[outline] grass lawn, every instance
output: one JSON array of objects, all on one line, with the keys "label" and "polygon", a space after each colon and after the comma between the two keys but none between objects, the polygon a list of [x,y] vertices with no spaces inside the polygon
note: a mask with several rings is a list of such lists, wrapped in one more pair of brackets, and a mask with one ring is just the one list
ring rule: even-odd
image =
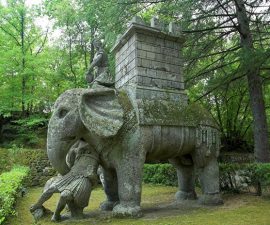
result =
[{"label": "grass lawn", "polygon": [[[100,188],[95,189],[92,193],[89,207],[84,210],[87,215],[87,219],[76,221],[70,221],[64,220],[59,224],[82,225],[86,225],[93,224],[98,225],[103,224],[140,225],[144,224],[148,225],[152,224],[159,225],[270,225],[270,196],[259,197],[246,194],[236,195],[229,194],[223,196],[225,205],[217,207],[201,207],[192,201],[188,203],[177,205],[172,204],[176,188],[171,187],[148,185],[143,185],[142,206],[144,217],[137,219],[118,219],[112,218],[110,213],[101,213],[98,208],[100,203],[105,199],[104,191]],[[26,196],[18,199],[16,210],[17,210],[17,216],[9,219],[7,225],[45,225],[56,224],[51,222],[49,216],[35,223],[28,209],[36,201],[40,195],[42,188],[29,189]],[[58,199],[58,195],[54,195],[45,205],[45,207],[54,210]]]}]

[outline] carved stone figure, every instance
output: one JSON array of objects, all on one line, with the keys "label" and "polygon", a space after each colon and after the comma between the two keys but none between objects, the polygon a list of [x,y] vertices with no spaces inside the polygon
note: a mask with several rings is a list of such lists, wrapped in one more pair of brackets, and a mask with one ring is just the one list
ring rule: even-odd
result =
[{"label": "carved stone figure", "polygon": [[70,170],[69,172],[62,176],[55,177],[47,182],[45,186],[44,191],[41,196],[37,203],[32,206],[29,210],[35,215],[36,210],[44,209],[43,204],[46,201],[55,193],[60,193],[60,198],[56,210],[53,215],[52,221],[61,221],[61,216],[60,214],[67,204],[71,212],[72,217],[83,217],[83,210],[88,204],[90,196],[91,191],[96,182],[97,176],[97,154],[89,146],[85,141],[79,140],[71,147],[66,156],[66,163]]},{"label": "carved stone figure", "polygon": [[[48,131],[48,155],[52,164],[60,173],[65,174],[69,169],[64,159],[67,153],[68,146],[72,145],[78,137],[83,137],[100,155],[100,163],[104,170],[105,191],[107,195],[107,201],[100,206],[102,210],[113,210],[115,215],[125,215],[136,216],[140,215],[140,208],[142,177],[144,163],[153,161],[157,159],[169,159],[176,166],[179,180],[179,191],[176,196],[177,200],[196,199],[194,184],[194,166],[199,168],[203,194],[199,201],[205,204],[218,204],[222,202],[219,192],[219,180],[217,158],[219,150],[218,130],[214,127],[209,115],[199,107],[190,106],[181,110],[176,107],[165,102],[161,105],[158,113],[165,115],[170,111],[166,123],[171,119],[186,123],[186,126],[170,126],[162,125],[142,126],[136,115],[137,109],[133,106],[132,101],[125,92],[117,92],[111,89],[102,88],[94,89],[78,89],[68,90],[59,97],[55,104],[55,111],[50,119]],[[157,108],[146,103],[150,115],[155,115]],[[118,205],[114,204],[120,201]]]},{"label": "carved stone figure", "polygon": [[[102,47],[102,43],[97,40],[93,40],[93,45],[96,51],[92,62],[90,65],[86,74],[86,79],[89,85],[101,85],[109,87],[113,86],[114,84],[113,78],[110,75],[108,67],[108,57],[105,51]],[[96,71],[94,71],[94,68],[96,68]]]},{"label": "carved stone figure", "polygon": [[[140,206],[143,168],[144,162],[155,162],[159,160],[168,160],[176,167],[179,184],[179,190],[176,194],[177,201],[197,198],[194,185],[195,175],[194,169],[198,170],[200,180],[202,188],[202,194],[199,198],[200,203],[209,205],[222,203],[219,190],[219,172],[217,158],[219,151],[219,132],[214,121],[208,112],[198,105],[194,104],[188,104],[183,82],[181,54],[183,38],[171,33],[179,29],[170,29],[170,33],[165,33],[157,27],[151,27],[140,23],[139,19],[134,19],[127,31],[118,40],[112,51],[116,53],[116,69],[115,88],[109,88],[102,81],[103,74],[108,74],[106,68],[107,64],[98,65],[99,72],[91,89],[74,89],[65,91],[57,100],[54,106],[54,111],[49,122],[48,130],[47,151],[49,159],[54,168],[62,175],[68,174],[70,169],[66,160],[70,147],[79,139],[84,139],[98,155],[99,159],[98,163],[102,166],[104,178],[104,189],[108,199],[99,206],[103,210],[112,210],[115,216],[128,216],[137,217],[141,215]],[[90,68],[96,66],[103,54],[96,53],[96,60]],[[94,160],[88,165],[96,165]],[[92,82],[92,78],[88,81]]]}]

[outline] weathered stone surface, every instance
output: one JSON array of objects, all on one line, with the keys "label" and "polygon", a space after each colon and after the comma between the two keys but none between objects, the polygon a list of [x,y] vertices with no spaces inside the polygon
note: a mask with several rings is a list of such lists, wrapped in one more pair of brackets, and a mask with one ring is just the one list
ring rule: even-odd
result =
[{"label": "weathered stone surface", "polygon": [[[106,53],[102,47],[102,43],[98,40],[94,40],[93,42],[93,46],[95,47],[96,52],[94,56],[93,61],[91,62],[87,72],[86,73],[86,80],[89,85],[90,86],[101,85],[108,86],[110,87],[114,85],[114,82],[112,77],[109,72],[108,63],[108,57]],[[96,71],[93,71],[95,67]]]},{"label": "weathered stone surface", "polygon": [[[112,50],[117,52],[116,55],[116,88],[120,88],[131,83],[136,85],[148,87],[156,87],[166,89],[173,89],[184,90],[184,87],[182,71],[183,66],[180,52],[182,41],[182,37],[178,36],[174,36],[180,32],[176,32],[176,25],[170,25],[170,33],[165,33],[160,22],[155,18],[153,18],[151,24],[152,28],[146,25],[131,22],[130,28],[128,30],[118,41],[118,42]],[[134,76],[139,78],[137,79],[133,79]]]},{"label": "weathered stone surface", "polygon": [[67,204],[71,212],[72,217],[83,217],[83,210],[88,204],[92,187],[95,185],[97,177],[98,160],[98,156],[94,149],[92,149],[85,141],[80,140],[72,146],[66,156],[66,162],[70,170],[68,173],[62,176],[58,176],[51,179],[46,183],[43,193],[39,199],[30,209],[30,210],[36,220],[40,218],[44,215],[44,208],[43,204],[51,197],[53,193],[60,193],[60,198],[56,209],[52,217],[52,221],[61,221],[61,216],[60,214]]},{"label": "weathered stone surface", "polygon": [[[196,198],[195,187],[195,170],[197,168],[202,187],[202,195],[199,199],[202,204],[218,204],[222,202],[219,192],[219,173],[217,161],[220,145],[219,132],[209,113],[199,106],[188,104],[183,81],[181,51],[183,38],[174,35],[178,32],[174,25],[169,26],[170,34],[160,29],[160,23],[156,20],[152,20],[152,27],[142,24],[139,19],[135,18],[128,29],[118,41],[113,50],[116,54],[116,89],[106,87],[101,84],[90,89],[74,89],[66,91],[56,101],[55,108],[49,123],[48,132],[48,156],[55,169],[64,176],[69,175],[71,170],[67,160],[70,147],[79,140],[85,141],[97,154],[96,161],[89,162],[90,167],[94,169],[97,164],[102,165],[104,178],[104,189],[108,199],[100,205],[102,210],[112,210],[114,216],[121,217],[126,216],[137,217],[142,215],[140,207],[143,166],[145,162],[151,162],[159,160],[168,160],[176,167],[179,186],[179,190],[176,195],[177,201]],[[60,216],[59,210],[55,215],[57,220]],[[73,211],[77,208],[69,205]]]}]

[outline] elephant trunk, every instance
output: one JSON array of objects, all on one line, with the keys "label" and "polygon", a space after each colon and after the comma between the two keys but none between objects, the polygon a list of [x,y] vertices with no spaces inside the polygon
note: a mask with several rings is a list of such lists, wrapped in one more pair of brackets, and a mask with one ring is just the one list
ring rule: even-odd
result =
[{"label": "elephant trunk", "polygon": [[54,132],[49,128],[48,130],[47,145],[47,154],[50,162],[54,169],[60,173],[62,175],[64,175],[69,172],[70,168],[68,166],[66,162],[66,156],[68,152],[72,145],[76,142],[77,138],[76,137],[72,137],[66,138],[68,137],[62,138],[58,133]]}]

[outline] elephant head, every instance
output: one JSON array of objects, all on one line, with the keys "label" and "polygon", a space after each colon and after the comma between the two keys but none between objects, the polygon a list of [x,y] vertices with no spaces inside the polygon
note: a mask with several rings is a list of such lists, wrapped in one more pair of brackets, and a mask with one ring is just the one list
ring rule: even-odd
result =
[{"label": "elephant head", "polygon": [[94,138],[96,137],[107,138],[114,136],[123,125],[123,110],[118,101],[118,97],[116,92],[114,89],[106,88],[96,88],[94,89],[74,89],[66,91],[59,97],[55,103],[53,113],[50,119],[48,127],[47,146],[47,154],[52,165],[61,175],[65,174],[70,170],[66,163],[66,156],[70,148],[79,138],[84,137],[86,132]]}]

